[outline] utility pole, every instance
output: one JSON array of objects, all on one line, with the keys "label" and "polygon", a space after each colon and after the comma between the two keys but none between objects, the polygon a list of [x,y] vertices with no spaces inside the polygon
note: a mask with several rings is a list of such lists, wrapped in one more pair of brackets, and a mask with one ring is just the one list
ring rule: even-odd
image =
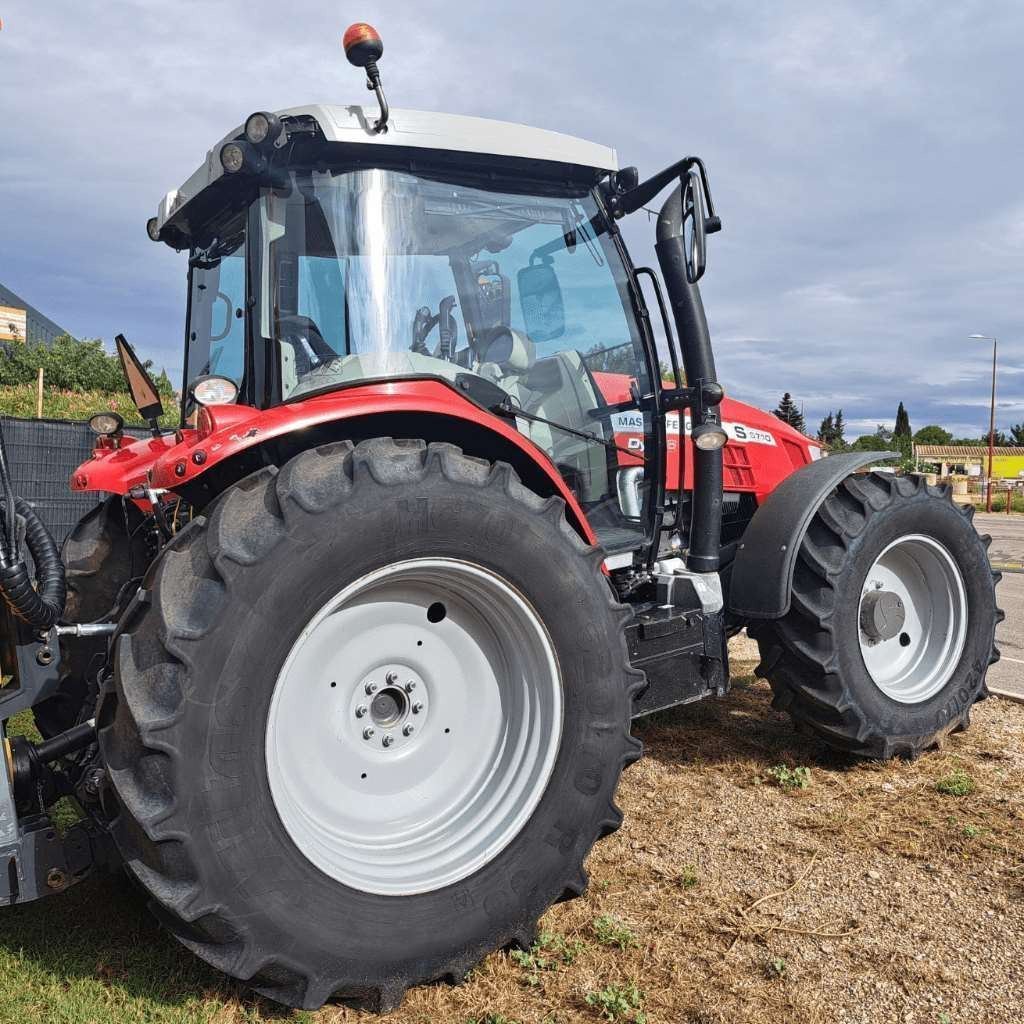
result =
[{"label": "utility pole", "polygon": [[986,511],[992,513],[992,490],[994,455],[995,408],[996,384],[997,338],[976,334],[968,336],[974,340],[989,340],[993,341],[992,360],[992,372],[988,463],[986,490]]}]

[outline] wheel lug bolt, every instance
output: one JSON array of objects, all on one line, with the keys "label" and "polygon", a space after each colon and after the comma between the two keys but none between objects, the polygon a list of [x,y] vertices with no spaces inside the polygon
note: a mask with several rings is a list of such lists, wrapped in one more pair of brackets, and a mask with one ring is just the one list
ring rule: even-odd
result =
[{"label": "wheel lug bolt", "polygon": [[406,684],[405,689],[408,694],[414,691],[416,687],[416,683],[415,680],[409,680]]},{"label": "wheel lug bolt", "polygon": [[398,677],[397,673],[393,671],[389,671],[386,676],[386,680],[389,685],[394,685],[397,681]]},{"label": "wheel lug bolt", "polygon": [[403,728],[403,735],[408,736],[412,735],[414,731],[414,727],[411,723],[407,724]]},{"label": "wheel lug bolt", "polygon": [[355,714],[357,718],[361,718],[365,716],[368,710],[365,705],[360,705],[355,709]]},{"label": "wheel lug bolt", "polygon": [[393,742],[393,737],[389,735],[385,735],[382,740],[382,745],[386,748],[391,746]]},{"label": "wheel lug bolt", "polygon": [[366,727],[362,733],[364,740],[368,740],[372,738],[375,733],[374,727]]},{"label": "wheel lug bolt", "polygon": [[364,689],[366,694],[369,695],[373,694],[378,688],[376,683],[372,681],[366,683]]},{"label": "wheel lug bolt", "polygon": [[422,702],[414,702],[411,708],[413,714],[418,714],[422,711],[423,707]]}]

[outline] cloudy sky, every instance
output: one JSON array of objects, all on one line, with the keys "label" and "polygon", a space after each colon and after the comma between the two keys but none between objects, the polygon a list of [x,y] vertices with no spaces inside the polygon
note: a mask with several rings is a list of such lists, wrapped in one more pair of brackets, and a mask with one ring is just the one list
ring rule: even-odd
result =
[{"label": "cloudy sky", "polygon": [[[771,408],[785,389],[792,392],[813,428],[829,408],[843,407],[853,435],[893,419],[898,400],[906,401],[914,428],[933,421],[975,437],[987,429],[991,345],[966,339],[974,332],[1000,337],[999,426],[1024,421],[1024,137],[1024,5],[1017,0],[830,3],[688,0],[469,4],[416,0],[365,0],[357,4],[302,0],[103,0],[2,0],[0,43],[0,280],[78,336],[110,339],[121,330],[174,375],[181,372],[185,258],[148,241],[143,227],[162,194],[188,177],[214,142],[252,111],[313,102],[366,102],[362,79],[343,59],[339,38],[349,21],[371,20],[385,37],[384,82],[392,105],[526,122],[606,143],[646,175],[690,152],[707,161],[725,231],[711,239],[704,293],[722,380],[732,395]],[[653,227],[641,213],[626,230],[637,263],[653,262]]]}]

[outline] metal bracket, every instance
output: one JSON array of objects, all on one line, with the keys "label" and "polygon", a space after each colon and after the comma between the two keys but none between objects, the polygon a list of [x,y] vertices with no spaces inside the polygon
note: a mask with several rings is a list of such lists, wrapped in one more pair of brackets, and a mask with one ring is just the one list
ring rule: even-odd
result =
[{"label": "metal bracket", "polygon": [[682,558],[677,557],[656,562],[654,568],[654,578],[658,586],[659,600],[665,604],[675,604],[673,590],[682,581],[689,581],[697,595],[704,615],[712,615],[721,612],[724,606],[724,600],[720,574],[716,572],[702,573],[692,571],[687,568]]}]

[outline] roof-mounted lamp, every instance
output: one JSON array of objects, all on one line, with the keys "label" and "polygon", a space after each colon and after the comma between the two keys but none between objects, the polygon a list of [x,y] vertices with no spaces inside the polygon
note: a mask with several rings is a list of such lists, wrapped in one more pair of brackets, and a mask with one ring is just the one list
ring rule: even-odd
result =
[{"label": "roof-mounted lamp", "polygon": [[354,66],[365,69],[367,77],[367,88],[374,92],[380,106],[380,115],[370,130],[374,134],[386,132],[389,115],[389,108],[381,86],[380,72],[376,64],[383,54],[383,46],[380,36],[373,27],[365,23],[354,23],[346,30],[343,37],[343,46],[348,61]]}]

